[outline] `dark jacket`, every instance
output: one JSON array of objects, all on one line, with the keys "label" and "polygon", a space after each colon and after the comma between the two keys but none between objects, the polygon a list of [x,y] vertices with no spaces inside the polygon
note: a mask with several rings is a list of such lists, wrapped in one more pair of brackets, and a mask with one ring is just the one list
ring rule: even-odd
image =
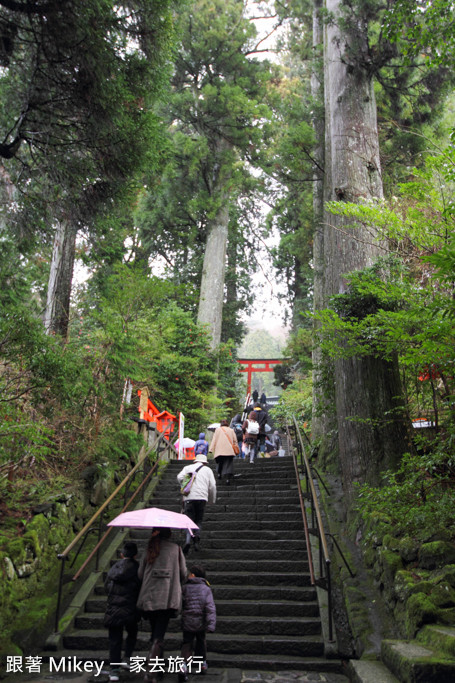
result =
[{"label": "dark jacket", "polygon": [[133,621],[138,620],[139,614],[136,608],[136,604],[141,584],[138,574],[139,563],[135,560],[130,558],[126,558],[118,561],[112,566],[107,575],[105,583],[105,588],[108,594],[107,605],[104,620],[104,626],[118,626]]},{"label": "dark jacket", "polygon": [[199,438],[195,443],[194,447],[194,451],[195,455],[199,454],[208,455],[209,443],[204,439]]},{"label": "dark jacket", "polygon": [[265,434],[265,425],[267,422],[268,417],[267,412],[261,409],[255,408],[253,412],[256,414],[256,418],[259,423],[260,431],[259,429],[260,434]]},{"label": "dark jacket", "polygon": [[214,632],[216,625],[216,609],[213,597],[212,591],[205,579],[200,577],[189,578],[183,589],[182,630],[192,632],[203,631]]}]

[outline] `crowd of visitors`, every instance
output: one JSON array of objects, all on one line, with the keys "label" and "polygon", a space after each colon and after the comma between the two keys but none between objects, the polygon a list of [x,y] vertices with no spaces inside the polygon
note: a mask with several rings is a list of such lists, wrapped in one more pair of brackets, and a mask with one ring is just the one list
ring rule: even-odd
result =
[{"label": "crowd of visitors", "polygon": [[[210,443],[205,439],[205,433],[201,432],[194,446],[195,458],[176,475],[183,495],[182,511],[198,526],[193,535],[187,531],[183,549],[172,540],[172,531],[166,527],[153,529],[145,552],[139,563],[137,545],[130,541],[125,542],[120,560],[112,566],[107,575],[105,586],[108,595],[104,624],[108,628],[110,669],[109,681],[120,681],[120,667],[128,667],[128,662],[122,660],[123,634],[126,630],[124,653],[125,660],[130,659],[135,648],[140,618],[148,620],[150,625],[150,648],[146,660],[156,662],[163,659],[165,636],[170,619],[181,611],[182,641],[178,681],[183,682],[189,679],[191,657],[200,659],[200,673],[207,670],[206,632],[214,632],[216,624],[216,609],[211,589],[202,566],[193,564],[188,571],[185,557],[193,546],[194,551],[200,550],[201,534],[206,504],[216,502],[217,488],[215,476],[208,464],[208,454],[213,453],[218,481],[230,486],[234,473],[234,461],[235,457],[246,458],[253,464],[258,456],[271,457],[279,454],[281,443],[278,431],[272,433],[267,421],[268,417],[265,393],[258,399],[257,389],[253,393],[253,404],[245,407],[243,414],[238,413],[230,422],[223,419],[215,430]],[[159,675],[152,670],[145,673],[144,683],[157,683]]]}]

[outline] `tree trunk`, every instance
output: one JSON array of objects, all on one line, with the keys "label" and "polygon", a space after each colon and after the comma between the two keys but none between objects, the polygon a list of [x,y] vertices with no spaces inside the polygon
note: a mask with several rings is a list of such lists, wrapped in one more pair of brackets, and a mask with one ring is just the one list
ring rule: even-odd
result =
[{"label": "tree trunk", "polygon": [[72,224],[65,221],[60,221],[57,226],[54,242],[48,283],[47,300],[43,322],[47,334],[59,334],[66,340],[68,332],[71,290],[75,256],[76,235],[77,231]]},{"label": "tree trunk", "polygon": [[224,174],[223,158],[225,151],[229,148],[229,144],[221,138],[217,142],[215,155],[220,161],[216,166],[217,171],[212,184],[211,193],[218,207],[213,218],[208,221],[208,233],[203,264],[198,312],[198,323],[207,325],[210,333],[211,341],[211,348],[215,349],[220,343],[221,335],[225,284],[226,256],[228,237],[229,213],[229,175]]},{"label": "tree trunk", "polygon": [[[323,22],[321,14],[323,0],[315,0],[313,10],[313,60],[311,82],[314,115],[313,122],[316,143],[314,153],[313,186],[313,213],[314,233],[313,242],[314,294],[314,307],[315,313],[327,306],[327,298],[325,291],[324,250],[324,156],[325,122],[323,113],[324,99],[324,80],[322,63],[323,43]],[[333,463],[337,455],[337,427],[333,404],[334,369],[332,361],[323,355],[319,348],[315,348],[312,355],[313,367],[313,395],[312,440],[317,448],[320,463],[325,467]],[[314,332],[318,326],[315,321]]]},{"label": "tree trunk", "polygon": [[[324,50],[326,133],[324,200],[357,202],[370,199],[379,199],[383,196],[377,127],[375,98],[372,78],[354,62],[347,48],[352,37],[342,32],[336,19],[325,27]],[[353,481],[366,481],[378,485],[381,470],[394,466],[405,447],[405,427],[396,411],[401,405],[401,386],[396,362],[390,363],[371,357],[336,360],[335,365],[335,400],[338,430],[339,459],[343,485],[348,496],[352,494]],[[347,287],[345,276],[346,272],[370,266],[380,253],[374,236],[360,225],[353,229],[347,228],[345,218],[325,213],[323,245],[325,268],[324,298],[326,305],[329,296],[345,292]],[[339,18],[342,0],[326,0],[326,9]]]}]

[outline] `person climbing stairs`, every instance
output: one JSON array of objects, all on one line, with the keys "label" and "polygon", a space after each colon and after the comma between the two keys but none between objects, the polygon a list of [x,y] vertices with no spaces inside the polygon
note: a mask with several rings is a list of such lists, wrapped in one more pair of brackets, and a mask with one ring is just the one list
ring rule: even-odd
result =
[{"label": "person climbing stairs", "polygon": [[[315,589],[311,584],[294,465],[290,457],[257,460],[253,468],[240,459],[235,459],[235,475],[231,486],[219,485],[216,504],[207,506],[201,537],[200,551],[191,549],[187,559],[188,567],[193,563],[203,565],[214,595],[217,612],[217,630],[207,638],[209,670],[308,671],[327,673],[345,682],[341,660],[325,658],[321,622]],[[86,657],[95,660],[107,660],[108,641],[103,622],[106,600],[102,576],[85,603],[84,609],[75,619],[74,626],[63,635],[64,656]],[[182,461],[171,461],[147,505],[181,512],[181,499],[176,477],[182,466]],[[178,618],[171,620],[165,639],[165,656],[179,656],[181,641],[180,622]],[[146,621],[141,620],[135,654],[145,656],[150,645]],[[130,529],[129,537],[138,545],[139,555],[144,552],[150,531]],[[184,545],[184,534],[174,530],[172,539]]]}]

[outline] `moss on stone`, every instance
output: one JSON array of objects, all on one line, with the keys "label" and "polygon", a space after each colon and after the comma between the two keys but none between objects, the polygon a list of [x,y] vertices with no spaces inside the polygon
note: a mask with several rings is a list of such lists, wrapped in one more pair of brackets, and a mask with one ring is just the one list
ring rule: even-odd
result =
[{"label": "moss on stone", "polygon": [[40,543],[44,544],[47,540],[50,525],[49,520],[41,513],[34,516],[27,526],[27,531],[34,531],[37,535]]},{"label": "moss on stone", "polygon": [[436,624],[437,625],[428,625],[422,628],[417,635],[417,639],[421,642],[442,652],[451,657],[455,658],[455,628],[453,627]]},{"label": "moss on stone", "polygon": [[399,539],[398,539],[394,537],[389,533],[388,533],[384,535],[382,542],[383,547],[387,549],[388,550],[394,551],[398,551],[399,547]]},{"label": "moss on stone", "polygon": [[6,547],[6,551],[15,566],[24,563],[27,559],[27,550],[23,537],[18,537],[18,538],[10,540]]},{"label": "moss on stone", "polygon": [[32,550],[34,557],[40,557],[42,553],[42,548],[45,544],[45,539],[41,543],[38,533],[35,529],[30,529],[32,530],[27,529],[26,533],[24,533],[23,538],[25,543],[28,543],[28,547]]},{"label": "moss on stone", "polygon": [[433,575],[435,582],[444,582],[448,583],[451,587],[455,589],[455,564],[451,564],[444,567],[440,569],[433,573]]},{"label": "moss on stone", "polygon": [[373,567],[376,560],[376,553],[374,549],[372,548],[367,548],[364,552],[363,556],[365,564],[368,568],[372,568]]},{"label": "moss on stone", "polygon": [[418,556],[418,547],[417,543],[413,538],[409,537],[404,537],[399,540],[398,551],[402,559],[407,563],[416,561]]},{"label": "moss on stone", "polygon": [[383,548],[381,551],[381,559],[383,571],[381,577],[384,583],[386,583],[392,587],[395,575],[399,570],[403,568],[403,563],[401,558],[399,554]]},{"label": "moss on stone", "polygon": [[432,569],[455,563],[455,546],[451,543],[443,541],[434,541],[429,543],[425,543],[420,547],[419,556],[419,565],[424,568],[428,569]]},{"label": "moss on stone", "polygon": [[406,603],[406,615],[405,622],[406,632],[409,637],[413,638],[418,629],[425,624],[438,622],[439,610],[425,593],[419,592],[411,595]]},{"label": "moss on stone", "polygon": [[392,525],[392,519],[383,513],[377,511],[370,514],[367,519],[365,528],[367,543],[376,547],[380,546],[385,535],[390,533]]},{"label": "moss on stone", "polygon": [[396,573],[394,583],[394,595],[398,603],[406,603],[410,596],[416,593],[423,593],[429,597],[434,589],[434,584],[430,581],[424,580],[418,575],[412,572],[401,570]]},{"label": "moss on stone", "polygon": [[455,607],[455,590],[449,583],[445,581],[441,581],[434,585],[430,595],[431,599],[437,607],[442,608],[448,608]]}]

